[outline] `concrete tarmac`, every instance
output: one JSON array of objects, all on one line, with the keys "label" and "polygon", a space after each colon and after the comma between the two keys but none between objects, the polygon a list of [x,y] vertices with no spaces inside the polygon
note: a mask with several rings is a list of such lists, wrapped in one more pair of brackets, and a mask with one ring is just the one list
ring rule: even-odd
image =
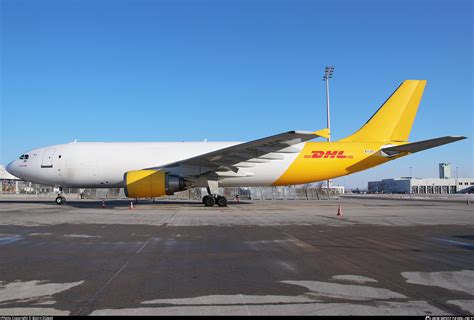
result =
[{"label": "concrete tarmac", "polygon": [[[227,208],[207,208],[198,202],[188,201],[139,202],[132,211],[127,200],[106,201],[106,208],[101,208],[101,201],[68,201],[66,205],[58,206],[52,200],[0,200],[0,316],[16,315],[474,315],[474,206],[458,202],[436,202],[401,200],[348,199],[325,201],[251,201],[231,202]],[[342,216],[336,215],[339,204],[342,209]]]}]

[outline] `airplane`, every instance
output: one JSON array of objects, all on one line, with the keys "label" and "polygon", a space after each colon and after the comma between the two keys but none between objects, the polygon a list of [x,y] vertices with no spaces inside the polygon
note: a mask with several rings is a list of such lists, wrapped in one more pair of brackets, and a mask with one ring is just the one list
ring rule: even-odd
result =
[{"label": "airplane", "polygon": [[205,206],[227,206],[227,199],[218,193],[218,187],[280,186],[304,184],[336,178],[371,168],[416,152],[464,139],[464,136],[448,136],[416,142],[407,142],[427,80],[405,80],[358,131],[338,141],[309,142],[316,137],[329,139],[330,133],[328,128],[317,131],[290,131],[247,142],[157,142],[143,143],[74,142],[35,149],[25,153],[5,167],[8,172],[27,181],[58,187],[60,191],[55,201],[59,205],[67,201],[62,193],[62,187],[89,188],[123,188],[128,198],[154,198],[197,187],[206,187],[208,194],[201,199]]}]

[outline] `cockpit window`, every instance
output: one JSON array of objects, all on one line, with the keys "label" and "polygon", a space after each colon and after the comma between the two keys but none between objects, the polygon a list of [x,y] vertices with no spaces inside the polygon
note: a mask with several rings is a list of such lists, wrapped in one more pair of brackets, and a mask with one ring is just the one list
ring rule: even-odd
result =
[{"label": "cockpit window", "polygon": [[19,159],[24,160],[25,160],[29,159],[29,155],[28,154],[24,154],[20,156]]}]

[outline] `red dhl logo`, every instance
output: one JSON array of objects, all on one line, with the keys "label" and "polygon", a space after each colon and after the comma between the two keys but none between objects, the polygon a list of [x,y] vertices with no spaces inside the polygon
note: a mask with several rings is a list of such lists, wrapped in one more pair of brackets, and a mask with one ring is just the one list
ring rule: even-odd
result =
[{"label": "red dhl logo", "polygon": [[344,151],[340,151],[336,150],[337,151],[333,151],[327,150],[329,151],[312,151],[310,155],[306,155],[303,157],[308,158],[345,158],[350,159],[354,157],[351,155],[346,155],[345,156]]}]

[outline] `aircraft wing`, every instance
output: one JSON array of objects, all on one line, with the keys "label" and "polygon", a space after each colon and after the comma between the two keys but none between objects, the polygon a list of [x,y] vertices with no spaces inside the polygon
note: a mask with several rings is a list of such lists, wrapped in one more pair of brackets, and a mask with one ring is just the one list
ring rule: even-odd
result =
[{"label": "aircraft wing", "polygon": [[167,171],[176,171],[172,168],[186,168],[189,170],[179,170],[181,173],[186,172],[197,175],[212,171],[230,171],[237,172],[240,167],[250,167],[258,163],[267,162],[284,158],[281,153],[293,153],[301,151],[295,148],[291,148],[291,146],[297,144],[319,137],[327,138],[330,134],[327,128],[315,132],[303,131],[291,131],[259,139],[235,145],[190,158],[161,166],[153,169],[163,169]]},{"label": "aircraft wing", "polygon": [[413,153],[442,145],[461,140],[466,139],[466,137],[460,136],[447,136],[443,137],[411,143],[404,144],[402,145],[383,148],[381,150],[383,153],[390,157],[397,155],[401,153]]}]

